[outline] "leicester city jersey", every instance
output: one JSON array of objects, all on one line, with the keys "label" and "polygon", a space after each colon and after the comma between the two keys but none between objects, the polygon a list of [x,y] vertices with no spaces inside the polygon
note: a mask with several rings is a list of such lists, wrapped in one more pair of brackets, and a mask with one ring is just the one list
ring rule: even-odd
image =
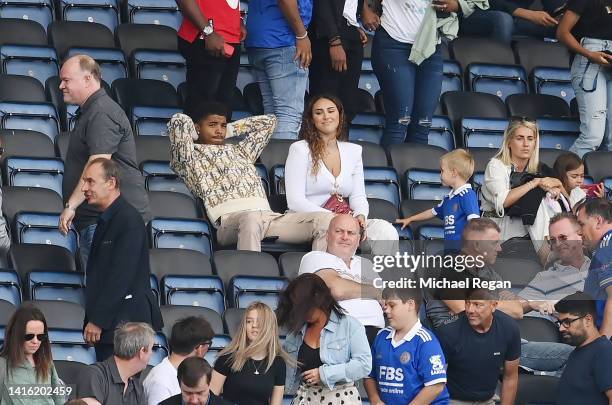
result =
[{"label": "leicester city jersey", "polygon": [[468,220],[480,217],[480,210],[477,196],[470,184],[465,184],[444,197],[443,201],[433,209],[432,213],[444,221],[444,239],[448,241],[457,241],[461,239],[463,229]]},{"label": "leicester city jersey", "polygon": [[593,255],[584,287],[584,292],[588,294],[596,300],[597,308],[597,326],[600,328],[603,320],[603,314],[608,296],[606,292],[606,288],[612,285],[612,230],[606,233],[601,240],[598,248]]},{"label": "leicester city jersey", "polygon": [[[405,405],[411,402],[425,386],[441,383],[446,383],[446,364],[443,352],[438,340],[432,332],[425,328],[418,321],[401,341],[394,341],[395,330],[389,327],[381,330],[378,334],[372,347],[373,366],[369,377],[376,380],[381,399],[386,405]],[[449,395],[445,386],[443,390],[431,404],[438,405],[449,405]]]}]

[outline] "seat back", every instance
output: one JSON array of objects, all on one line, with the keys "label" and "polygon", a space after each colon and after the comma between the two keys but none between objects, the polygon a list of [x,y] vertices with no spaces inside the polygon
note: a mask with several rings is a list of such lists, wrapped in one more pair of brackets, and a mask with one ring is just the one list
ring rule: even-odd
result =
[{"label": "seat back", "polygon": [[32,77],[15,74],[2,74],[0,77],[0,101],[6,101],[30,103],[42,103],[46,102],[44,88],[38,80]]},{"label": "seat back", "polygon": [[278,259],[281,275],[290,280],[292,280],[298,276],[300,264],[303,257],[306,253],[304,252],[287,252],[280,255]]},{"label": "seat back", "polygon": [[138,163],[139,165],[146,161],[170,161],[170,146],[169,137],[165,136],[138,136],[134,138],[135,142]]},{"label": "seat back", "polygon": [[111,86],[116,79],[128,77],[128,71],[126,59],[121,49],[115,48],[95,48],[71,47],[67,52],[67,57],[71,57],[75,55],[80,55],[85,54],[91,56],[100,66],[102,80]]},{"label": "seat back", "polygon": [[9,74],[29,76],[34,78],[44,85],[45,81],[50,77],[58,75],[58,59],[54,49],[46,46],[22,45],[2,45],[0,48],[0,62],[2,65],[2,72]]},{"label": "seat back", "polygon": [[154,136],[168,136],[167,123],[174,114],[183,112],[179,107],[165,107],[143,106],[133,106],[131,110],[131,114],[130,118],[135,131],[135,135]]},{"label": "seat back", "polygon": [[455,149],[455,140],[453,128],[451,121],[445,116],[434,116],[432,119],[432,124],[428,136],[428,144],[431,145],[440,147],[448,151]]},{"label": "seat back", "polygon": [[[0,269],[0,312],[3,312],[7,308],[11,309],[10,313],[12,314],[14,308],[8,307],[3,303],[9,303],[16,307],[20,305],[22,299],[19,276],[14,270]],[[6,325],[3,321],[4,318],[0,318],[0,325]],[[8,321],[7,317],[6,321]]]},{"label": "seat back", "polygon": [[0,142],[4,149],[3,160],[11,156],[32,157],[51,158],[55,157],[55,152],[53,143],[48,136],[39,132],[26,130],[6,129],[0,129]]},{"label": "seat back", "polygon": [[583,158],[585,165],[586,172],[596,181],[602,181],[607,178],[612,176],[612,171],[609,164],[612,158],[612,151],[594,151],[586,154]]},{"label": "seat back", "polygon": [[527,75],[522,67],[517,65],[500,65],[488,63],[471,63],[466,70],[466,78],[469,90],[476,92],[481,92],[495,95],[503,100],[510,95],[515,94],[523,94],[528,92]]},{"label": "seat back", "polygon": [[475,147],[488,148],[493,148],[497,149],[502,145],[504,134],[509,122],[505,119],[491,118],[463,118],[461,121],[463,141],[464,145],[469,148]]},{"label": "seat back", "polygon": [[59,5],[62,18],[63,21],[80,21],[92,23],[98,23],[104,25],[112,32],[114,32],[119,22],[119,12],[117,0],[59,0]]},{"label": "seat back", "polygon": [[166,305],[183,305],[200,306],[212,309],[221,315],[225,308],[225,304],[224,288],[220,278],[212,275],[206,276],[174,275],[168,274],[162,280],[162,294]]},{"label": "seat back", "polygon": [[55,107],[50,103],[0,102],[0,128],[7,129],[18,129],[38,131],[47,135],[51,140],[55,140],[59,133],[60,127],[59,119]]},{"label": "seat back", "polygon": [[271,277],[280,277],[280,271],[277,263],[272,255],[263,252],[219,250],[214,253],[213,261],[216,272],[222,280],[224,285],[228,285],[232,277],[239,275],[266,276]]},{"label": "seat back", "polygon": [[149,230],[152,248],[170,248],[189,249],[198,251],[210,257],[212,250],[212,236],[210,226],[206,221],[199,219],[165,218],[155,218],[149,222]]},{"label": "seat back", "polygon": [[71,252],[65,248],[56,245],[38,244],[21,244],[17,243],[12,245],[9,251],[9,260],[12,267],[23,279],[25,285],[27,285],[27,274],[34,270],[42,271],[46,270],[51,271],[76,271],[76,265],[75,259]]},{"label": "seat back", "polygon": [[186,62],[183,56],[178,51],[152,50],[137,50],[132,51],[131,61],[133,74],[138,78],[159,80],[170,83],[177,89],[179,85],[186,80]]},{"label": "seat back", "polygon": [[28,284],[29,298],[35,300],[55,300],[73,302],[85,307],[85,285],[84,274],[72,271],[67,272],[49,271],[31,271],[28,275]]},{"label": "seat back", "polygon": [[515,63],[515,59],[511,49],[503,44],[491,38],[477,37],[459,37],[451,43],[451,52],[455,60],[457,60],[464,70],[472,63],[487,63],[503,65],[511,65]]},{"label": "seat back", "polygon": [[177,108],[180,104],[179,96],[173,86],[169,83],[157,80],[145,79],[133,79],[116,79],[111,86],[114,97],[117,101],[128,114],[128,117],[131,113],[131,109],[136,106],[147,106],[170,107]]},{"label": "seat back", "polygon": [[172,305],[165,305],[160,307],[161,312],[164,323],[164,326],[162,330],[165,336],[171,336],[172,327],[178,320],[190,316],[201,316],[207,320],[215,334],[224,334],[223,320],[221,316],[215,311],[209,308],[198,306]]},{"label": "seat back", "polygon": [[19,16],[19,18],[11,18],[5,17],[2,9],[0,6],[0,15],[2,18],[2,24],[0,24],[0,45],[8,44],[19,45],[47,46],[46,26],[43,26],[35,21],[32,21],[28,19],[22,19],[23,15]]},{"label": "seat back", "polygon": [[519,373],[518,387],[515,402],[516,405],[553,405],[557,403],[557,397],[559,378],[554,376],[538,375],[525,374]]},{"label": "seat back", "polygon": [[558,118],[541,118],[537,120],[539,130],[540,140],[539,144],[541,148],[549,149],[568,150],[576,140],[580,132],[580,123],[578,120]]},{"label": "seat back", "polygon": [[54,20],[54,6],[52,0],[25,0],[23,1],[6,1],[0,4],[0,17],[4,25],[4,19],[20,19],[27,20],[38,23],[43,29],[47,29],[48,25]]},{"label": "seat back", "polygon": [[52,213],[59,214],[63,209],[63,205],[61,197],[55,192],[51,190],[42,188],[23,187],[13,186],[2,186],[3,199],[2,210],[6,218],[8,224],[12,224],[17,213],[24,211],[42,213]]},{"label": "seat back", "polygon": [[170,169],[169,162],[163,161],[145,161],[140,166],[142,173],[145,178],[145,188],[149,191],[163,191],[183,194],[193,199],[193,197],[182,180]]},{"label": "seat back", "polygon": [[541,265],[537,262],[533,260],[516,257],[511,258],[507,257],[499,257],[494,266],[495,271],[501,276],[504,281],[510,281],[512,286],[512,290],[517,291],[528,285],[530,281],[534,278],[537,273],[543,270]]},{"label": "seat back", "polygon": [[531,76],[531,82],[532,88],[535,93],[556,96],[562,99],[569,105],[571,101],[575,96],[574,90],[571,84],[571,78],[570,69],[566,67],[562,68],[548,67],[537,67],[533,69]]},{"label": "seat back", "polygon": [[50,44],[55,48],[60,59],[64,59],[68,51],[71,47],[91,48],[115,48],[115,43],[113,34],[107,26],[95,22],[71,21],[54,21],[49,27],[49,38]]},{"label": "seat back", "polygon": [[242,275],[238,275],[231,278],[228,288],[228,300],[233,307],[240,308],[246,308],[252,303],[258,301],[264,303],[274,310],[276,309],[281,291],[285,289],[289,282],[283,277],[273,277]]},{"label": "seat back", "polygon": [[531,341],[538,342],[548,342],[561,343],[561,338],[558,327],[551,321],[545,318],[533,316],[524,316],[522,319],[518,320],[518,324],[520,332],[521,338]]},{"label": "seat back", "polygon": [[78,331],[82,331],[83,325],[83,320],[85,316],[85,310],[81,305],[71,302],[66,301],[48,300],[27,301],[27,302],[37,307],[43,314],[46,320],[49,329],[55,328],[62,329],[70,329]]},{"label": "seat back", "polygon": [[570,112],[568,104],[558,97],[545,94],[515,94],[507,97],[506,102],[510,116],[517,116],[533,118],[533,119],[541,117],[555,118],[570,117]]},{"label": "seat back", "polygon": [[234,337],[238,331],[241,323],[244,316],[245,310],[244,308],[239,308],[233,307],[235,308],[229,308],[224,312],[223,317],[224,322],[226,326],[227,331],[231,337]]},{"label": "seat back", "polygon": [[75,256],[78,248],[78,235],[75,229],[71,228],[67,235],[63,235],[58,228],[60,214],[43,213],[22,211],[15,216],[15,221],[13,229],[15,238],[19,243],[32,244],[43,244],[60,246],[66,248]]},{"label": "seat back", "polygon": [[194,198],[186,194],[169,191],[149,191],[148,194],[152,217],[167,217],[193,219],[200,218],[202,217]]},{"label": "seat back", "polygon": [[267,146],[263,150],[258,160],[267,168],[272,176],[272,168],[276,165],[284,165],[287,157],[290,145],[294,142],[294,140],[276,139],[271,139]]},{"label": "seat back", "polygon": [[126,13],[129,23],[163,25],[170,27],[177,31],[182,21],[182,15],[176,3],[172,0],[127,0],[124,4],[126,8]]},{"label": "seat back", "polygon": [[444,60],[443,65],[443,77],[441,93],[442,94],[448,91],[463,91],[463,83],[460,64],[456,61],[450,60]]},{"label": "seat back", "polygon": [[[168,26],[151,24],[122,24],[117,27],[116,32],[118,43],[128,59],[131,57],[133,51],[137,49],[162,50],[177,51],[177,46],[176,31]],[[151,41],[151,38],[155,38],[155,41]]]},{"label": "seat back", "polygon": [[58,158],[9,157],[8,157],[4,161],[4,172],[6,184],[13,186],[37,187],[50,189],[56,192],[61,196],[62,194],[62,185],[64,170],[64,165],[62,160]]},{"label": "seat back", "polygon": [[[396,208],[399,207],[400,201],[400,186],[396,171],[390,167],[364,167],[364,175],[365,189],[367,198],[375,198],[388,201],[393,204]],[[372,217],[376,219],[380,217]]]},{"label": "seat back", "polygon": [[517,40],[513,46],[518,62],[530,73],[535,69],[542,66],[561,68],[568,68],[570,65],[570,55],[566,46],[560,43],[543,41],[534,39]]}]

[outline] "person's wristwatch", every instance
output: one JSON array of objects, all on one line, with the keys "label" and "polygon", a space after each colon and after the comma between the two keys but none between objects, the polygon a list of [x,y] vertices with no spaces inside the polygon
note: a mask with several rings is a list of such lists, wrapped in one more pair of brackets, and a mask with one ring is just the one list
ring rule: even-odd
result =
[{"label": "person's wristwatch", "polygon": [[205,26],[202,30],[200,35],[200,39],[204,39],[206,37],[210,35],[214,32],[214,28],[213,21],[212,19],[208,21],[208,25]]},{"label": "person's wristwatch", "polygon": [[66,202],[64,206],[65,209],[75,210],[70,206],[69,202]]}]

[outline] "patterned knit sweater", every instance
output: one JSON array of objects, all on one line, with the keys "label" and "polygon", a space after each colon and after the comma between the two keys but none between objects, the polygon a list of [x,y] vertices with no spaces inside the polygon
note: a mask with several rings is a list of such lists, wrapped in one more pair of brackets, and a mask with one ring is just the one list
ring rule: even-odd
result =
[{"label": "patterned knit sweater", "polygon": [[228,124],[226,138],[246,134],[245,138],[236,144],[211,145],[194,143],[193,139],[196,135],[194,124],[188,116],[179,113],[173,116],[168,125],[171,147],[171,169],[180,176],[193,195],[203,200],[209,218],[214,225],[220,217],[229,213],[251,210],[271,210],[266,195],[254,164],[272,136],[276,123],[276,118],[272,114],[247,118]]}]

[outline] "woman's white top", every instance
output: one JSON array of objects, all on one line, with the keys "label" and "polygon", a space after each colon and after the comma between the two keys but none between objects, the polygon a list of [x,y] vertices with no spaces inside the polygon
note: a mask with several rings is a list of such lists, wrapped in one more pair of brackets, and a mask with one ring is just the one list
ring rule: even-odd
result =
[{"label": "woman's white top", "polygon": [[341,169],[338,177],[334,177],[321,160],[319,164],[319,169],[316,177],[311,174],[312,162],[308,145],[304,139],[293,143],[290,147],[285,166],[285,185],[288,209],[295,212],[327,212],[322,206],[330,197],[333,191],[349,199],[349,204],[355,216],[362,214],[367,218],[369,211],[369,207],[366,195],[363,171],[362,154],[362,146],[347,142],[337,142],[340,155]]},{"label": "woman's white top", "polygon": [[415,42],[417,34],[420,30],[426,10],[431,7],[431,0],[383,0],[382,7],[381,25],[393,39],[400,42],[412,44]]}]

